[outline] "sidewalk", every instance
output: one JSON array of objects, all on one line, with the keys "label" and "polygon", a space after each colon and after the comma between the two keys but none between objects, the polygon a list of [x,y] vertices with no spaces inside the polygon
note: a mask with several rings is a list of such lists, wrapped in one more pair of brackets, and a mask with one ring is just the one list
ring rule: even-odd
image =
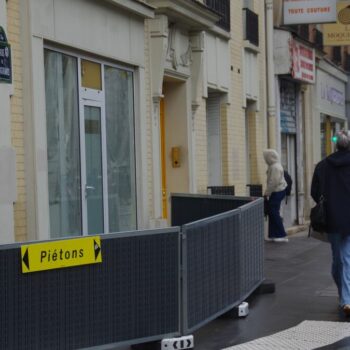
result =
[{"label": "sidewalk", "polygon": [[276,290],[274,294],[257,295],[249,300],[250,314],[244,319],[231,319],[219,318],[196,332],[194,336],[196,349],[205,350],[218,350],[270,335],[296,326],[305,320],[328,321],[345,321],[344,317],[338,312],[337,293],[330,275],[330,268],[331,254],[329,245],[307,237],[307,232],[302,232],[290,237],[289,243],[265,243],[265,277],[275,282]]}]

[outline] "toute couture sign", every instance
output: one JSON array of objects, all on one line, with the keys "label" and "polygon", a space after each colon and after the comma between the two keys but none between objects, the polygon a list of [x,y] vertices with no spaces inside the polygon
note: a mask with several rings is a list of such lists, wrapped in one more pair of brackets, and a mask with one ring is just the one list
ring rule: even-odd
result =
[{"label": "toute couture sign", "polygon": [[329,23],[336,22],[336,15],[337,17],[336,8],[337,0],[284,0],[284,24],[289,25],[299,24],[322,23]]}]

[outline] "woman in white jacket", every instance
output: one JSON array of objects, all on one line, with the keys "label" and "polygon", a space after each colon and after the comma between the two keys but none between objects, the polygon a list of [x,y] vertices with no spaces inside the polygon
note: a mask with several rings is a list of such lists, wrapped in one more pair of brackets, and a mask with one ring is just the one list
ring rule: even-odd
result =
[{"label": "woman in white jacket", "polygon": [[285,231],[280,213],[281,202],[285,196],[285,190],[287,186],[284,176],[283,168],[280,162],[278,153],[273,149],[266,149],[263,153],[265,161],[268,166],[267,175],[267,185],[265,195],[268,199],[268,211],[269,225],[268,240],[279,242],[289,242]]}]

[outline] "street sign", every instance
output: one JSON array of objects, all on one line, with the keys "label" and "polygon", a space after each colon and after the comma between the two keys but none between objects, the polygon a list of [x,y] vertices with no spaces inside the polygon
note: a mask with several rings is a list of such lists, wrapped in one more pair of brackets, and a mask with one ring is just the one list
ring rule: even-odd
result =
[{"label": "street sign", "polygon": [[35,243],[21,246],[22,273],[26,273],[77,266],[89,264],[102,263],[102,257],[100,236],[82,237],[81,238],[55,241],[39,243]]},{"label": "street sign", "polygon": [[333,24],[327,24],[323,25],[323,44],[326,46],[345,46],[350,45],[350,1],[349,0],[345,1],[337,1],[337,23]]},{"label": "street sign", "polygon": [[194,342],[193,337],[194,336],[190,335],[189,336],[185,336],[177,338],[165,339],[164,338],[161,342],[161,350],[175,350],[192,349],[194,346]]},{"label": "street sign", "polygon": [[7,41],[7,39],[6,34],[4,30],[0,25],[0,83],[3,82],[12,84],[12,76],[11,55],[11,49],[10,45]]}]

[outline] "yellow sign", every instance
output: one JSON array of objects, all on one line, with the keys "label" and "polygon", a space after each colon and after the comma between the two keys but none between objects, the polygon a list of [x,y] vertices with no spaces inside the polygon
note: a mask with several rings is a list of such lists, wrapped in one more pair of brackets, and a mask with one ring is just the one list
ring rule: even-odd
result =
[{"label": "yellow sign", "polygon": [[350,1],[337,1],[337,23],[333,24],[323,24],[323,44],[326,46],[337,46],[350,45]]},{"label": "yellow sign", "polygon": [[81,238],[30,244],[21,246],[22,269],[22,273],[27,273],[46,270],[70,267],[75,266],[98,263],[102,263],[102,257],[100,236],[82,237]]}]

